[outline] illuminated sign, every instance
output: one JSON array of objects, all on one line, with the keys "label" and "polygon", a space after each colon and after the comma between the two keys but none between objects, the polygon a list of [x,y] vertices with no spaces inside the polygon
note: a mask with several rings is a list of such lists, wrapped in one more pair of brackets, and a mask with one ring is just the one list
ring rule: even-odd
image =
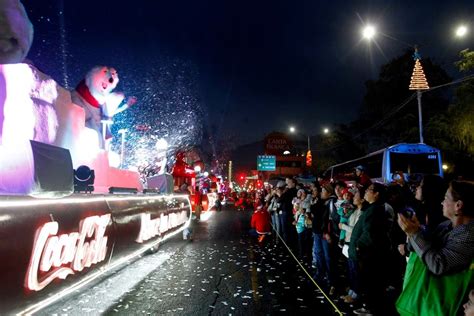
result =
[{"label": "illuminated sign", "polygon": [[188,211],[184,210],[179,213],[170,213],[167,215],[161,214],[161,216],[151,220],[151,214],[149,213],[141,214],[141,225],[139,234],[135,242],[142,243],[156,236],[160,236],[167,231],[184,223],[188,220]]},{"label": "illuminated sign", "polygon": [[310,150],[308,150],[306,156],[306,166],[311,167],[312,163],[312,155]]},{"label": "illuminated sign", "polygon": [[257,171],[275,171],[276,169],[276,156],[270,155],[260,155],[258,156],[257,157]]},{"label": "illuminated sign", "polygon": [[275,132],[266,136],[264,141],[265,145],[265,154],[277,155],[281,155],[284,151],[288,150],[292,151],[291,150],[293,146],[291,141],[286,135],[282,133]]},{"label": "illuminated sign", "polygon": [[95,216],[87,217],[79,223],[79,231],[67,234],[57,235],[59,228],[58,222],[53,221],[45,224],[37,230],[32,253],[26,277],[25,284],[28,289],[37,291],[41,290],[57,278],[64,279],[70,274],[81,271],[85,268],[104,260],[106,255],[108,237],[104,235],[111,218],[110,214],[100,216]]}]

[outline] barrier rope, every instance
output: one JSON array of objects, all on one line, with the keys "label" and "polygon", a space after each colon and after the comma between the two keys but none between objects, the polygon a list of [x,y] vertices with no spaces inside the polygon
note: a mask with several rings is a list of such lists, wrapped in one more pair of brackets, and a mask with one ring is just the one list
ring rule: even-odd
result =
[{"label": "barrier rope", "polygon": [[280,235],[276,230],[274,226],[272,225],[273,230],[286,248],[290,254],[295,260],[312,282],[319,290],[330,304],[331,304],[334,309],[336,313],[342,316],[343,314],[338,308],[335,304],[323,290],[307,270],[297,258],[288,246]]}]

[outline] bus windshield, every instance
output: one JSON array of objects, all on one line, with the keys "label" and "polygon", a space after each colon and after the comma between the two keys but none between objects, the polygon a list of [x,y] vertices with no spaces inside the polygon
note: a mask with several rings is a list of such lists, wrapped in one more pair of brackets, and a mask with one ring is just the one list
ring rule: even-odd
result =
[{"label": "bus windshield", "polygon": [[390,170],[395,171],[401,171],[408,174],[439,174],[439,167],[438,154],[437,152],[431,153],[414,154],[408,153],[395,153],[391,152],[390,155]]}]

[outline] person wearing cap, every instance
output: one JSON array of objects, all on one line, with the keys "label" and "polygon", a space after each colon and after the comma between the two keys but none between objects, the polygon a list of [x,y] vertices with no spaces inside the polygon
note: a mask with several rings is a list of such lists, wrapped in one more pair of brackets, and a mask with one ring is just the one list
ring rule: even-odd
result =
[{"label": "person wearing cap", "polygon": [[335,290],[335,278],[331,253],[331,244],[338,241],[336,240],[332,240],[331,235],[330,212],[336,212],[335,203],[336,197],[334,193],[334,189],[330,183],[322,184],[321,197],[320,202],[314,205],[311,209],[311,214],[313,221],[313,262],[316,266],[316,271],[315,278],[318,283],[323,284],[329,288],[330,295],[333,295]]},{"label": "person wearing cap", "polygon": [[361,186],[365,189],[367,189],[372,183],[371,179],[370,178],[366,173],[365,167],[361,165],[358,165],[360,166],[355,167],[356,179],[357,184]]},{"label": "person wearing cap", "polygon": [[294,197],[296,197],[297,193],[296,186],[296,181],[291,178],[287,178],[285,182],[287,186],[284,191],[280,193],[277,190],[277,194],[280,194],[278,203],[280,204],[279,213],[280,228],[282,233],[282,237],[285,242],[291,241],[293,242],[296,238],[296,232],[292,229],[292,225],[293,213],[292,215],[293,206],[292,202]]},{"label": "person wearing cap", "polygon": [[286,185],[285,181],[281,180],[279,181],[278,182],[276,186],[278,188],[284,189]]}]

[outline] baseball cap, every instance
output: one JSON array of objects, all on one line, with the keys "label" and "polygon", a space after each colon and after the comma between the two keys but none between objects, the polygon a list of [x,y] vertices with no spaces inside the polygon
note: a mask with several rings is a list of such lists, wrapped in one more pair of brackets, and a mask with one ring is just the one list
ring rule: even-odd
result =
[{"label": "baseball cap", "polygon": [[286,185],[285,181],[280,180],[280,182],[279,180],[276,186],[278,188],[282,188],[286,186]]},{"label": "baseball cap", "polygon": [[349,194],[350,196],[350,198],[352,198],[354,194],[353,194],[349,188],[344,188],[341,193],[342,193],[342,196],[344,196],[344,194]]}]

